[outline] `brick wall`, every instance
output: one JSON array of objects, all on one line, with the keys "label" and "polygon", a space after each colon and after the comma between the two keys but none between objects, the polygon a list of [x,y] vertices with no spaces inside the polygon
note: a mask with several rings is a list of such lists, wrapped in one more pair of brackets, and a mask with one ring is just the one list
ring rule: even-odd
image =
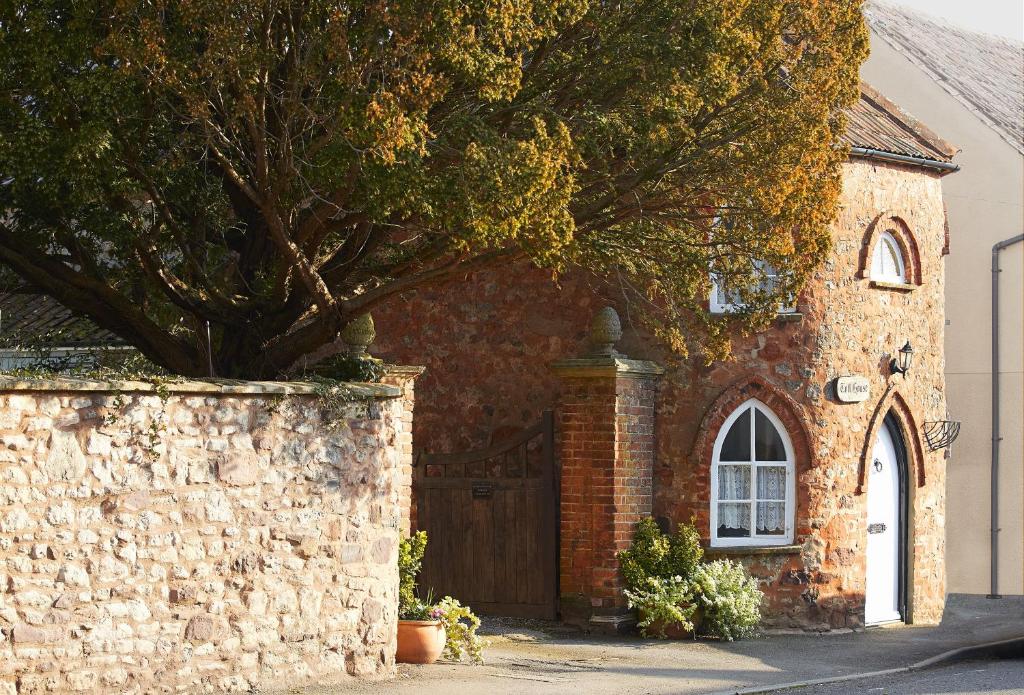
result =
[{"label": "brick wall", "polygon": [[654,430],[655,380],[662,370],[654,364],[611,358],[566,360],[555,364],[554,370],[562,379],[561,397],[557,409],[558,452],[561,466],[560,567],[561,612],[564,619],[587,623],[594,614],[611,618],[622,614],[625,606],[616,553],[628,547],[637,521],[651,513]]},{"label": "brick wall", "polygon": [[161,398],[150,385],[70,382],[17,382],[0,380],[0,580],[5,589],[0,596],[0,693],[173,691],[210,689],[247,692],[253,687],[336,681],[352,676],[387,675],[394,671],[400,500],[408,498],[409,431],[408,404],[400,389],[384,386],[354,387],[350,402],[326,411],[310,385],[181,383]]}]

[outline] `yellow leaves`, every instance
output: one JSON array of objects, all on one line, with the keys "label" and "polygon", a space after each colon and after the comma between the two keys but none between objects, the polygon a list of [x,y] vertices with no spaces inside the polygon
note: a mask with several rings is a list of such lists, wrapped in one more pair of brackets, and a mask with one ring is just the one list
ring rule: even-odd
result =
[{"label": "yellow leaves", "polygon": [[390,92],[382,91],[372,96],[365,110],[365,129],[373,139],[368,145],[370,154],[386,164],[394,164],[404,152],[422,152],[424,139],[427,131],[426,123],[421,119],[410,116],[397,97]]},{"label": "yellow leaves", "polygon": [[459,193],[464,196],[465,210],[451,222],[462,230],[459,241],[463,248],[502,248],[513,244],[522,247],[540,264],[557,265],[572,241],[575,225],[568,207],[577,189],[571,167],[579,161],[568,130],[563,124],[556,125],[551,133],[543,121],[536,117],[532,123],[534,131],[532,138],[513,141],[503,139],[489,143],[473,142],[465,149]]}]

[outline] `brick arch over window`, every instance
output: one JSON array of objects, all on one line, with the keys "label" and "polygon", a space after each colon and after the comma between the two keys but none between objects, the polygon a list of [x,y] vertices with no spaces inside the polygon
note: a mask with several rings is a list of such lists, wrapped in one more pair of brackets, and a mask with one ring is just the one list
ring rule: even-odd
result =
[{"label": "brick arch over window", "polygon": [[859,462],[856,494],[865,493],[866,473],[867,467],[879,429],[883,427],[886,415],[891,412],[899,424],[907,450],[908,463],[912,469],[918,487],[923,487],[926,481],[925,474],[924,448],[920,432],[912,411],[904,396],[891,385],[877,404],[870,421]]},{"label": "brick arch over window", "polygon": [[793,450],[796,485],[796,507],[794,511],[796,522],[796,540],[800,543],[801,529],[801,509],[806,509],[807,491],[804,487],[802,473],[817,464],[805,426],[807,416],[802,406],[781,389],[762,377],[756,375],[738,381],[725,389],[706,410],[689,456],[694,495],[690,507],[700,529],[710,538],[710,517],[711,489],[710,480],[715,442],[723,424],[736,409],[752,398],[761,402],[775,414],[786,429]]},{"label": "brick arch over window", "polygon": [[886,211],[877,216],[867,229],[863,241],[859,261],[859,276],[864,279],[870,279],[871,275],[872,261],[875,249],[883,234],[888,233],[896,240],[902,254],[908,284],[922,285],[922,270],[920,254],[916,240],[909,227],[902,216]]}]

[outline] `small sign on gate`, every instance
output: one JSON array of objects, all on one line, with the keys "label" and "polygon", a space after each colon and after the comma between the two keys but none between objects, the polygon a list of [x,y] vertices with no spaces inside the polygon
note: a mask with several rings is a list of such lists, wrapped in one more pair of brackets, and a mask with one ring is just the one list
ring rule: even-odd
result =
[{"label": "small sign on gate", "polygon": [[494,486],[493,484],[483,483],[473,483],[471,489],[472,498],[477,499],[489,499],[493,496]]},{"label": "small sign on gate", "polygon": [[866,401],[870,394],[870,383],[867,378],[860,376],[841,376],[836,379],[835,384],[835,390],[838,401],[846,403],[854,403]]}]

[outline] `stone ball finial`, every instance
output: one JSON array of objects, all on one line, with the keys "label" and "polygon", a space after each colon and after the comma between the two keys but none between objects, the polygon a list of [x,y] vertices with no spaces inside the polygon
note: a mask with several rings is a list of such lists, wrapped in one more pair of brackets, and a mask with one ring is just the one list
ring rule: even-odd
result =
[{"label": "stone ball finial", "polygon": [[618,354],[614,346],[622,336],[622,331],[620,319],[615,309],[609,305],[598,311],[592,319],[589,338],[591,346],[590,356],[601,357],[612,357]]},{"label": "stone ball finial", "polygon": [[340,337],[347,346],[350,355],[359,357],[367,355],[367,349],[373,342],[375,338],[375,326],[371,315],[367,313],[359,316],[352,320],[341,330]]}]

